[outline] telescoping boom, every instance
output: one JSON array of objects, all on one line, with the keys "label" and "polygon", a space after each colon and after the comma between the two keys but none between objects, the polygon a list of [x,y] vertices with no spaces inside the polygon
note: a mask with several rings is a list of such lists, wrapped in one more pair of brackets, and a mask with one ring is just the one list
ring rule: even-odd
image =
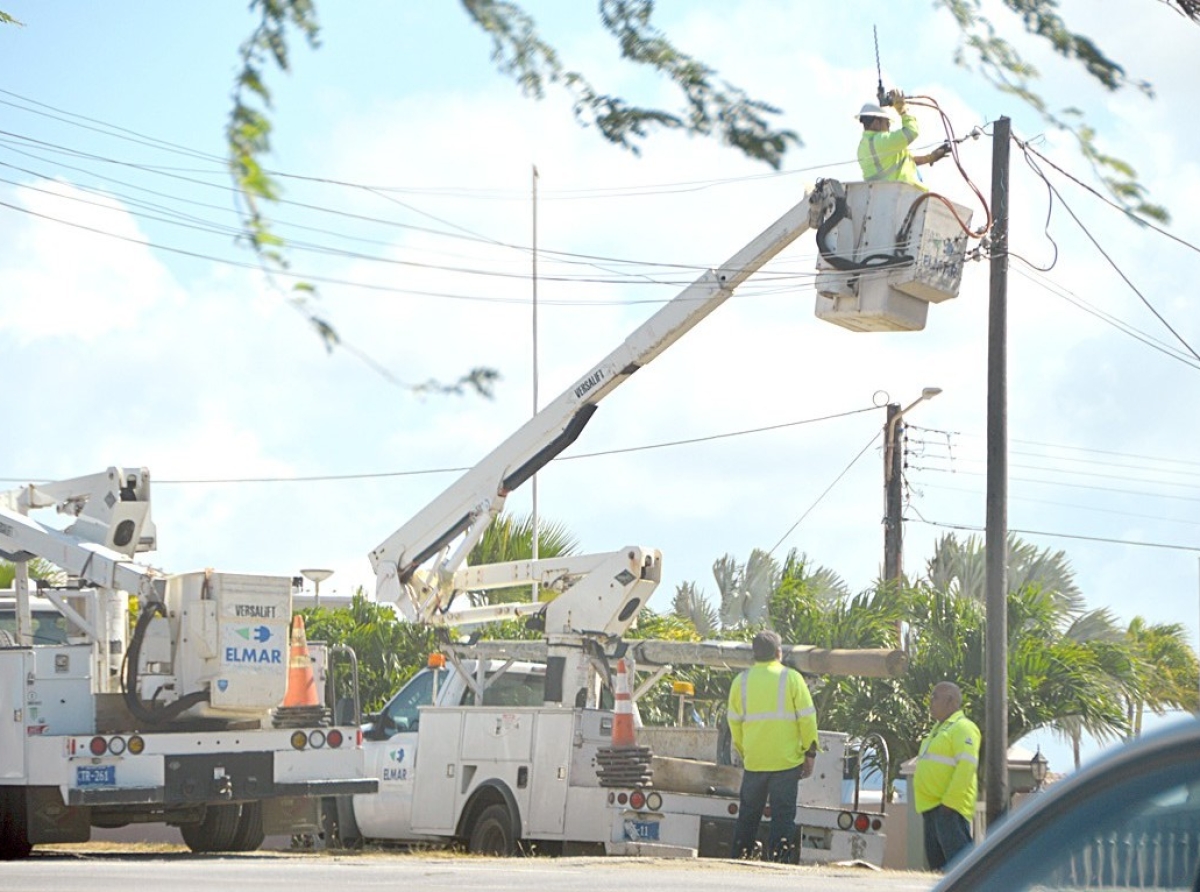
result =
[{"label": "telescoping boom", "polygon": [[[630,624],[659,581],[660,557],[656,550],[630,546],[608,554],[539,560],[465,568],[467,555],[502,508],[508,495],[574,442],[594,414],[599,402],[678,340],[731,296],[736,288],[808,230],[816,227],[833,209],[833,181],[822,181],[781,217],[718,268],[706,272],[632,332],[617,348],[589,368],[580,378],[371,552],[370,559],[377,576],[377,599],[396,602],[406,619],[433,624],[462,624],[546,610],[546,631],[620,634]],[[463,591],[531,584],[572,589],[570,616],[556,617],[554,604],[501,605],[448,612],[454,598]],[[566,614],[567,603],[556,608]]]}]

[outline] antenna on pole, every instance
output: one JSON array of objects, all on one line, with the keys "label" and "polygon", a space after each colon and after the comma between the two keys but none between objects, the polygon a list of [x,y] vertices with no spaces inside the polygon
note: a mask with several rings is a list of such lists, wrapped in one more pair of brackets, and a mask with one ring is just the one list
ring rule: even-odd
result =
[{"label": "antenna on pole", "polygon": [[882,80],[877,27],[873,25],[874,44],[877,69],[877,99],[878,103],[881,107],[887,105],[886,98],[886,92]]}]

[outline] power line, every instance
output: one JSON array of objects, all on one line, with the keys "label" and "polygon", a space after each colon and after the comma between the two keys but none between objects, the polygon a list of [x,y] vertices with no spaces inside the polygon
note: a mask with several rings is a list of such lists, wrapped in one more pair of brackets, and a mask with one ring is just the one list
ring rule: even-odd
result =
[{"label": "power line", "polygon": [[[1149,301],[1105,250],[1058,191],[1034,164],[1033,169],[1045,183],[1077,225],[1118,275],[1152,313],[1185,348],[1195,359],[1200,360],[1200,355]],[[1024,150],[1025,143],[1013,136],[1014,141]],[[1073,181],[1080,182],[1073,177]]]},{"label": "power line", "polygon": [[[1022,496],[1010,496],[1010,500],[1068,508],[1095,513],[1101,513],[1164,522],[1200,526],[1200,521],[1177,518],[1164,517],[1160,514],[1144,514],[1094,506],[1080,505]],[[927,483],[923,483],[921,488],[929,488],[952,492],[957,492],[973,495],[984,495],[978,490]]]},{"label": "power line", "polygon": [[770,557],[779,547],[842,479],[881,436],[882,431],[876,431],[872,437],[839,474],[801,515],[767,553]]},{"label": "power line", "polygon": [[[1071,539],[1075,540],[1153,548],[1200,553],[1200,546],[1191,546],[1168,543],[1149,542],[1048,531],[1028,530],[1011,528],[1007,531],[1024,535]],[[906,518],[906,522],[919,522],[927,525],[970,532],[985,532],[984,528],[976,525],[948,523],[918,517],[914,518]]]},{"label": "power line", "polygon": [[[764,426],[683,439],[557,457],[551,461],[558,462],[585,459],[714,441],[830,421],[878,410],[882,407],[872,405],[839,413]],[[335,474],[241,478],[183,479],[155,479],[155,485],[203,485],[261,483],[301,483],[377,479],[412,476],[424,476],[468,471],[473,466],[463,466],[397,471],[373,472],[351,474]],[[0,482],[22,484],[47,482],[48,478],[26,478],[0,477]]]}]

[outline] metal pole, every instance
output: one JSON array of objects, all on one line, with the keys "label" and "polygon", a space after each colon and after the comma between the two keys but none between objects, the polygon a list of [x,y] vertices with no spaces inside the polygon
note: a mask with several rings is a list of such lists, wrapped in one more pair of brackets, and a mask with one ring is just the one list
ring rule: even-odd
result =
[{"label": "metal pole", "polygon": [[985,763],[986,824],[988,829],[1008,811],[1009,801],[1007,765],[1007,384],[1006,380],[1008,227],[1010,119],[1001,116],[993,128],[992,208],[988,349],[986,530],[985,539],[986,589],[985,689],[985,725],[982,733]]},{"label": "metal pole", "polygon": [[[538,282],[537,259],[537,194],[538,172],[535,164],[532,168],[532,379],[533,416],[537,415],[539,408],[538,386],[539,382],[538,357],[538,307],[537,290]],[[531,557],[535,562],[539,557],[538,483],[536,473],[531,479],[532,495],[532,544]],[[535,579],[532,586],[532,601],[537,602],[539,598],[538,584]]]},{"label": "metal pole", "polygon": [[888,403],[887,408],[887,419],[885,425],[884,476],[885,480],[884,551],[884,581],[898,583],[902,575],[902,457],[900,425],[901,407],[899,403]]}]

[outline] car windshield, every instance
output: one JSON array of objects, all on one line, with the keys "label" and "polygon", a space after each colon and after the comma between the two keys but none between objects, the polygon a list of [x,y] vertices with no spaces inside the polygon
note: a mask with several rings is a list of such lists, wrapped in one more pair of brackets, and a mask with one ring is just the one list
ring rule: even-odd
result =
[{"label": "car windshield", "polygon": [[1200,754],[1184,754],[1155,763],[1102,775],[1054,803],[1054,807],[1024,822],[1019,811],[1012,816],[1015,831],[979,860],[975,868],[939,890],[1004,890],[1163,889],[1196,890],[1200,860]]},{"label": "car windshield", "polygon": [[426,669],[414,676],[385,706],[383,712],[391,721],[395,728],[401,731],[413,730],[417,727],[420,707],[433,704],[435,670],[439,686],[443,683],[448,673],[445,669],[432,670]]}]

